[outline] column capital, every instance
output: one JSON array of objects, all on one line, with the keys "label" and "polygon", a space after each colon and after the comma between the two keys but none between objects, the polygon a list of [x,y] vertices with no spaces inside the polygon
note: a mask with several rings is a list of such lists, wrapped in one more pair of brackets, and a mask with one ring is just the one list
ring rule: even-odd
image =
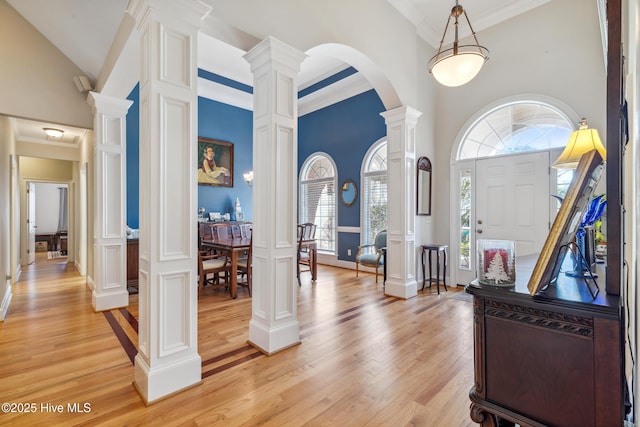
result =
[{"label": "column capital", "polygon": [[307,55],[300,51],[273,37],[269,36],[252,48],[248,53],[243,56],[246,61],[250,63],[252,72],[267,64],[273,63],[277,63],[290,68],[293,73],[299,72],[301,62],[307,58]]},{"label": "column capital", "polygon": [[131,100],[114,97],[95,92],[88,92],[87,101],[93,113],[99,112],[114,115],[126,114],[133,102]]},{"label": "column capital", "polygon": [[405,121],[413,125],[417,123],[418,118],[423,114],[419,111],[409,106],[402,106],[397,108],[390,110],[385,111],[379,114],[385,119],[385,123],[388,124],[399,121]]},{"label": "column capital", "polygon": [[201,22],[211,11],[212,7],[199,0],[130,0],[126,12],[132,16],[136,22],[136,26],[139,30],[149,14],[151,10],[156,11],[165,16],[174,19],[178,17],[187,22],[200,28]]}]

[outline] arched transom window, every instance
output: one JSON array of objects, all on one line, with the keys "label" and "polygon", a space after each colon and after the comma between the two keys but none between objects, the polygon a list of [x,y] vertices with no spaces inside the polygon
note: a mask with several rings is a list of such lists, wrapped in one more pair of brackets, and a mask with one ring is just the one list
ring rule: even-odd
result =
[{"label": "arched transom window", "polygon": [[547,150],[551,148],[565,146],[571,133],[575,127],[563,113],[549,104],[530,101],[519,101],[501,105],[484,114],[471,125],[460,143],[457,160],[495,156],[530,151]]}]

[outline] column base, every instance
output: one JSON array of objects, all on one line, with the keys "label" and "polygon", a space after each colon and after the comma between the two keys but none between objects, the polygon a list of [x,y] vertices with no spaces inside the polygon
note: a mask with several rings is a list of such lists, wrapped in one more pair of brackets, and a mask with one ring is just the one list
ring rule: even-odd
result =
[{"label": "column base", "polygon": [[299,332],[299,322],[296,320],[292,322],[272,328],[268,328],[252,319],[249,326],[249,338],[248,343],[265,354],[270,355],[301,343]]},{"label": "column base", "polygon": [[385,295],[391,296],[404,299],[408,299],[417,296],[417,283],[414,279],[408,282],[401,282],[388,278],[386,282],[384,291]]},{"label": "column base", "polygon": [[202,379],[202,364],[201,357],[197,354],[188,357],[157,368],[150,368],[143,358],[138,353],[134,360],[134,380],[133,385],[140,395],[146,406],[189,388],[200,384]]},{"label": "column base", "polygon": [[92,295],[92,304],[94,311],[103,311],[129,306],[129,294],[125,287],[125,289],[107,293],[98,293],[96,289],[93,290]]}]

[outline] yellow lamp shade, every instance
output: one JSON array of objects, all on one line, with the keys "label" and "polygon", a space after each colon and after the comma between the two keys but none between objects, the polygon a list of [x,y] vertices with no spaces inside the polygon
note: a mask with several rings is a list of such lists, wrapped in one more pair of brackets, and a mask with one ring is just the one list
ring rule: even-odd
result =
[{"label": "yellow lamp shade", "polygon": [[586,119],[582,119],[580,128],[572,133],[567,145],[557,160],[552,166],[557,169],[576,169],[581,156],[585,153],[594,149],[598,151],[602,158],[606,159],[606,150],[603,145],[596,129],[588,128]]}]

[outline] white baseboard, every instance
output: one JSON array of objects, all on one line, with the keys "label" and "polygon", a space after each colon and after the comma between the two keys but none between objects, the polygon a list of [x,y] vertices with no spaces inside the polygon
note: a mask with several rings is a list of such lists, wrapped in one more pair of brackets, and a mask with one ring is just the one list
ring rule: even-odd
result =
[{"label": "white baseboard", "polygon": [[0,321],[4,321],[12,298],[12,290],[11,281],[7,279],[6,284],[5,291],[2,299],[2,303],[0,307]]},{"label": "white baseboard", "polygon": [[[324,265],[334,266],[336,267],[350,269],[356,271],[356,265],[354,261],[337,260],[335,256],[331,255],[321,254],[321,252],[318,256],[318,263]],[[418,270],[416,273],[416,279],[419,290],[422,286],[422,277],[421,266],[418,266]],[[375,268],[360,265],[358,269],[360,271],[370,273],[375,273]],[[447,286],[450,286],[450,277],[446,276]],[[383,267],[381,266],[379,270],[379,274],[383,274]]]}]

